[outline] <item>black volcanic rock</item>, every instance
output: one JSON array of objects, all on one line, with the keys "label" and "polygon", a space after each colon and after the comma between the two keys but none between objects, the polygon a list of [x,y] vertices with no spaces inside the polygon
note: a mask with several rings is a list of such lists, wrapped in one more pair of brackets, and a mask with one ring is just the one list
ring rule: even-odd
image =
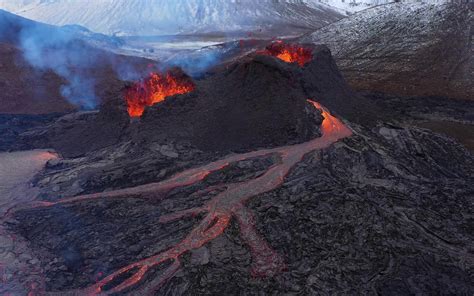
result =
[{"label": "black volcanic rock", "polygon": [[190,94],[170,98],[146,110],[136,130],[136,140],[155,141],[167,137],[188,140],[202,150],[243,150],[282,145],[306,141],[319,135],[318,127],[322,120],[319,112],[307,102],[307,97],[300,83],[300,69],[295,65],[291,65],[269,56],[255,56],[242,59],[231,65],[224,71],[197,82],[196,90]]},{"label": "black volcanic rock", "polygon": [[[146,110],[142,118],[129,120],[121,93],[113,93],[98,113],[76,113],[74,121],[64,117],[44,132],[54,132],[63,154],[82,153],[82,158],[52,160],[34,182],[42,192],[38,199],[52,201],[67,196],[108,191],[161,181],[176,173],[222,158],[237,134],[246,139],[238,149],[248,149],[267,144],[267,136],[276,141],[300,142],[305,136],[305,127],[318,131],[320,115],[313,107],[307,115],[306,98],[314,98],[344,119],[348,118],[353,135],[323,149],[310,152],[283,178],[281,186],[253,197],[244,205],[254,214],[256,230],[278,255],[283,256],[285,268],[273,276],[265,278],[252,276],[252,249],[245,241],[236,219],[232,219],[222,235],[180,256],[181,267],[154,295],[244,295],[384,294],[473,294],[474,288],[470,280],[473,260],[471,223],[474,157],[469,151],[451,139],[423,129],[400,126],[396,121],[420,109],[395,106],[395,101],[381,107],[396,114],[375,126],[364,123],[364,116],[372,118],[373,107],[352,93],[338,73],[326,47],[314,47],[314,60],[303,67],[284,63],[273,57],[250,56],[238,61],[227,69],[196,82],[196,90],[189,94],[172,97]],[[159,220],[169,214],[202,207],[218,194],[237,184],[257,178],[280,161],[278,154],[268,154],[241,160],[230,160],[228,166],[209,173],[194,184],[174,188],[168,192],[154,191],[135,195],[129,191],[122,196],[85,200],[53,206],[17,210],[7,229],[25,238],[38,257],[38,264],[44,271],[46,291],[67,294],[70,289],[89,286],[120,268],[176,246],[203,217],[198,213],[167,223]],[[142,295],[142,287],[154,289],[169,261],[147,271],[140,282],[123,293]],[[277,113],[286,111],[283,118],[290,128],[301,128],[296,134],[280,129],[280,118],[266,113],[266,107]],[[439,116],[452,102],[435,106],[428,104],[423,112]],[[212,144],[207,152],[182,145],[186,140],[207,151],[207,140]],[[270,122],[259,122],[257,115]],[[231,123],[232,131],[222,128]],[[238,130],[241,121],[247,128]],[[265,133],[267,125],[274,128]]]},{"label": "black volcanic rock", "polygon": [[[304,67],[284,62],[275,57],[253,54],[242,58],[203,79],[195,81],[195,90],[186,94],[169,97],[163,101],[145,109],[141,118],[130,119],[127,113],[124,96],[125,84],[117,84],[116,91],[109,91],[98,113],[81,116],[82,120],[71,115],[52,125],[45,132],[48,136],[42,134],[37,137],[43,141],[39,147],[53,147],[65,157],[76,157],[120,142],[129,141],[139,145],[148,146],[158,143],[165,143],[170,140],[189,144],[203,151],[246,151],[264,147],[273,147],[304,142],[320,135],[319,125],[323,122],[320,111],[314,108],[307,100],[314,99],[330,106],[333,111],[356,121],[357,116],[350,116],[358,110],[357,106],[359,98],[350,91],[338,71],[327,47],[314,47],[314,60]],[[24,139],[33,147],[31,138],[36,137],[34,133]],[[368,112],[371,108],[364,108]]]},{"label": "black volcanic rock", "polygon": [[[472,208],[471,203],[474,156],[453,141],[425,130],[382,125],[377,128],[355,130],[355,135],[320,151],[309,153],[286,178],[282,186],[249,201],[248,206],[255,214],[258,231],[278,253],[284,256],[288,269],[272,278],[258,278],[250,276],[251,252],[241,237],[237,223],[232,222],[222,235],[199,248],[181,256],[182,267],[175,277],[166,282],[155,295],[170,295],[299,294],[303,295],[326,294],[386,294],[401,295],[417,293],[426,294],[471,295],[474,289],[470,280],[472,256],[469,250],[472,239],[469,216]],[[39,258],[48,280],[46,290],[64,294],[72,288],[88,286],[96,282],[98,273],[107,275],[124,266],[167,249],[179,242],[199,220],[199,216],[185,218],[168,224],[159,223],[160,217],[168,213],[199,206],[223,189],[218,187],[253,178],[273,164],[272,158],[266,157],[232,163],[232,167],[213,173],[197,184],[174,189],[165,199],[154,198],[146,199],[133,198],[93,200],[53,207],[20,211],[15,216],[18,222],[11,225],[11,229],[26,238],[36,250],[48,250]],[[66,178],[78,181],[74,176],[76,169],[58,168],[55,175],[44,176],[53,183]],[[100,177],[123,173],[115,167],[127,161],[122,159],[107,167],[96,168]],[[149,161],[137,161],[130,169],[156,171],[162,169]],[[149,271],[142,283],[129,293],[140,294],[141,285],[153,285],[146,280],[160,277],[158,272]],[[91,161],[89,173],[98,165],[97,161]],[[122,186],[130,185],[134,179],[121,181]],[[215,185],[219,186],[210,192],[202,191]],[[111,188],[110,184],[104,184],[100,191]]]},{"label": "black volcanic rock", "polygon": [[124,135],[125,129],[127,128],[129,121],[128,115],[124,112],[120,112],[122,105],[113,105],[107,104],[97,113],[86,113],[82,120],[73,114],[63,117],[63,123],[48,131],[49,141],[54,149],[61,152],[65,157],[74,157],[81,156],[88,152],[100,149],[112,145],[117,144]]},{"label": "black volcanic rock", "polygon": [[165,143],[170,140],[189,144],[203,151],[246,151],[264,147],[271,147],[301,143],[320,135],[319,126],[322,121],[321,113],[306,101],[310,99],[320,102],[334,113],[355,123],[372,126],[380,117],[380,113],[369,100],[356,94],[350,89],[341,75],[327,46],[311,46],[313,53],[313,59],[302,67],[295,63],[287,63],[275,57],[255,53],[241,58],[226,66],[222,67],[203,79],[195,81],[195,90],[186,94],[169,97],[163,101],[145,109],[141,118],[130,119],[127,113],[124,96],[125,84],[115,80],[103,96],[105,99],[98,113],[77,116],[73,115],[66,117],[52,125],[44,131],[48,136],[34,132],[24,137],[29,147],[53,147],[65,157],[76,157],[120,142],[129,141],[139,145],[148,146],[158,143]]},{"label": "black volcanic rock", "polygon": [[328,47],[324,45],[312,46],[313,50],[313,59],[303,68],[302,83],[305,91],[309,97],[321,103],[334,113],[353,122],[365,125],[372,125],[377,122],[380,118],[381,111],[369,100],[355,93],[349,86],[341,74],[334,60]]},{"label": "black volcanic rock", "polygon": [[[33,149],[42,148],[52,148],[61,154],[61,156],[67,158],[83,156],[88,152],[95,151],[116,144],[127,135],[126,130],[130,120],[127,113],[125,102],[120,98],[121,90],[125,84],[117,81],[115,88],[120,90],[115,92],[109,90],[104,93],[106,103],[102,104],[100,111],[85,111],[72,113],[61,116],[61,114],[43,115],[36,115],[36,117],[43,118],[52,118],[56,120],[43,120],[43,124],[32,124],[28,130],[27,126],[20,129],[21,132],[10,136],[0,141],[0,150],[8,151]],[[17,115],[18,118],[24,118],[29,119],[27,115]],[[7,119],[14,116],[3,115],[2,117]]]},{"label": "black volcanic rock", "polygon": [[303,45],[311,48],[313,52],[313,59],[301,68],[296,63],[290,64],[273,57],[254,54],[244,57],[216,71],[210,76],[197,82],[196,90],[189,94],[170,98],[147,109],[140,121],[134,128],[134,140],[139,141],[161,141],[167,138],[186,140],[203,150],[245,150],[304,142],[319,135],[318,126],[321,122],[321,118],[306,99],[312,99],[321,103],[334,113],[356,123],[373,126],[380,118],[380,112],[371,101],[354,93],[346,83],[326,46]]}]

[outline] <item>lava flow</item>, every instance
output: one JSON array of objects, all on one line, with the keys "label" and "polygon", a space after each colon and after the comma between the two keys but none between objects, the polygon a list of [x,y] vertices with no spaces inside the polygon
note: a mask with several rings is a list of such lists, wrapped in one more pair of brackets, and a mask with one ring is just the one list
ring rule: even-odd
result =
[{"label": "lava flow", "polygon": [[[247,244],[252,256],[252,275],[261,277],[272,276],[286,268],[283,257],[273,250],[269,244],[261,237],[255,227],[255,219],[252,212],[245,205],[249,199],[278,188],[292,168],[308,153],[315,150],[325,148],[337,141],[353,134],[342,122],[330,114],[326,109],[316,102],[308,100],[316,108],[321,110],[324,120],[321,126],[322,136],[307,142],[295,145],[261,150],[238,155],[233,155],[198,168],[190,169],[180,173],[164,181],[130,188],[107,192],[80,196],[61,200],[57,202],[41,202],[29,204],[29,208],[46,207],[62,204],[102,198],[114,198],[136,196],[153,197],[153,194],[167,192],[173,188],[193,184],[203,179],[212,172],[220,170],[234,162],[264,155],[275,154],[279,155],[279,160],[262,175],[254,179],[245,182],[225,184],[225,190],[212,198],[203,207],[193,208],[160,217],[159,223],[167,223],[187,216],[201,213],[206,215],[199,223],[182,241],[163,252],[123,267],[117,271],[105,277],[93,285],[84,289],[69,291],[75,295],[87,295],[112,294],[126,290],[139,283],[145,274],[152,268],[167,262],[172,262],[164,271],[161,276],[154,280],[145,290],[139,291],[139,294],[146,294],[158,290],[160,286],[173,276],[180,268],[180,256],[190,250],[199,248],[222,234],[233,218],[238,223],[242,240]],[[113,285],[118,279],[123,279],[120,283]],[[13,209],[17,211],[24,207]]]},{"label": "lava flow", "polygon": [[128,112],[131,117],[140,117],[143,113],[146,106],[150,106],[156,103],[163,101],[166,97],[190,92],[194,90],[195,86],[191,79],[182,72],[174,71],[169,71],[165,74],[155,73],[151,73],[149,77],[141,81],[137,82],[125,91],[125,99],[127,103],[127,108]]},{"label": "lava flow", "polygon": [[288,63],[298,63],[299,66],[303,67],[307,63],[312,60],[313,57],[312,50],[309,48],[294,44],[287,44],[282,41],[278,41],[271,44],[264,49],[266,50],[258,51],[257,54],[268,55],[274,56]]}]

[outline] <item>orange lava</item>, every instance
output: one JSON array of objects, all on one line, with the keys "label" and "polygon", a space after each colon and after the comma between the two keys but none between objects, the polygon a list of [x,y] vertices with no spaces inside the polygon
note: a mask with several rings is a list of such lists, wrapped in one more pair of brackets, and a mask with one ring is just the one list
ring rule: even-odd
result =
[{"label": "orange lava", "polygon": [[150,106],[162,101],[167,97],[179,94],[184,94],[194,90],[195,86],[191,79],[182,72],[173,71],[169,71],[165,74],[155,73],[151,73],[150,76],[143,80],[136,83],[125,91],[125,99],[127,103],[127,108],[128,112],[131,117],[140,117],[143,113],[146,106]]},{"label": "orange lava", "polygon": [[281,41],[277,41],[266,47],[265,50],[256,52],[259,54],[268,55],[274,56],[288,63],[298,63],[299,66],[303,67],[307,63],[312,60],[313,56],[311,49],[295,44],[288,44]]},{"label": "orange lava", "polygon": [[327,109],[323,107],[320,103],[311,100],[307,100],[308,102],[312,104],[315,108],[320,110],[324,119],[321,125],[321,131],[323,135],[337,134],[342,132],[342,131],[347,129],[338,119],[331,115]]},{"label": "orange lava", "polygon": [[[260,196],[281,186],[293,167],[303,159],[306,154],[319,149],[323,149],[344,138],[352,135],[351,130],[341,121],[330,114],[328,110],[315,101],[307,101],[321,111],[324,118],[321,128],[322,136],[301,144],[259,150],[242,154],[234,154],[203,166],[183,171],[164,181],[102,193],[91,194],[64,199],[56,202],[38,202],[16,208],[12,212],[27,208],[48,207],[67,203],[78,202],[101,198],[140,197],[156,198],[158,193],[165,193],[174,188],[194,184],[202,180],[212,172],[221,170],[232,163],[254,157],[275,154],[279,155],[279,159],[263,174],[257,178],[242,182],[223,184],[224,190],[210,199],[202,206],[179,211],[160,217],[159,223],[165,224],[189,216],[203,214],[204,218],[197,224],[185,238],[168,249],[149,257],[125,266],[101,279],[93,285],[80,289],[69,291],[70,295],[106,295],[124,292],[141,282],[145,274],[151,269],[167,262],[172,262],[161,274],[144,287],[138,287],[137,295],[146,295],[155,293],[167,281],[174,276],[181,266],[180,256],[191,250],[199,248],[221,235],[230,224],[234,217],[239,226],[240,237],[249,247],[252,258],[251,274],[256,277],[271,277],[286,269],[284,257],[276,252],[268,242],[261,236],[256,227],[256,220],[251,210],[246,207],[247,202],[252,198]],[[119,277],[122,281],[111,287],[107,287]]]}]

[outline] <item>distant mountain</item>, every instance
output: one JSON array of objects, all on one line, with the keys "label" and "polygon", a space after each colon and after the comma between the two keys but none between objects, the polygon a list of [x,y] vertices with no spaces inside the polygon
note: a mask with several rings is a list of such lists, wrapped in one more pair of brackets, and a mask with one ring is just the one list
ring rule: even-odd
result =
[{"label": "distant mountain", "polygon": [[377,6],[396,2],[400,2],[406,4],[418,4],[422,3],[429,4],[441,4],[446,3],[451,1],[449,0],[305,0],[310,5],[318,5],[325,4],[329,6],[339,10],[344,13],[350,14]]},{"label": "distant mountain", "polygon": [[385,4],[395,1],[393,0],[306,0],[309,5],[319,5],[324,4],[333,7],[341,12],[346,14],[350,14],[355,12],[373,7],[378,5]]},{"label": "distant mountain", "polygon": [[275,27],[282,28],[289,26],[315,29],[340,19],[342,15],[327,5],[314,3],[310,5],[305,1],[299,0],[276,1],[272,0],[172,0],[84,0],[80,1],[70,0],[10,0],[0,3],[0,7],[25,17],[50,24],[58,25],[75,24],[84,26],[93,31],[113,35],[152,35],[225,32],[260,31],[272,31]]},{"label": "distant mountain", "polygon": [[474,15],[473,4],[450,4],[436,5],[395,3],[380,6],[357,13],[304,37],[300,41],[328,45],[336,59],[337,64],[350,84],[358,90],[378,91],[400,95],[429,96],[439,96],[472,100],[474,92],[474,53],[473,34]]}]

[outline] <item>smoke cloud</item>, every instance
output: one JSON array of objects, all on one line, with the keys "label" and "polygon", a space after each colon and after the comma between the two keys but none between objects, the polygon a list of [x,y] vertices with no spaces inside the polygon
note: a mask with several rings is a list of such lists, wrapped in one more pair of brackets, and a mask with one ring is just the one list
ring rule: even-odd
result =
[{"label": "smoke cloud", "polygon": [[97,56],[93,51],[87,50],[83,42],[79,40],[70,32],[39,24],[32,23],[22,28],[19,35],[19,43],[23,51],[25,59],[33,66],[42,70],[51,70],[67,80],[67,83],[61,87],[61,93],[68,101],[82,109],[92,109],[96,107],[98,101],[95,92],[95,80],[90,77],[87,72],[96,65],[97,60]]},{"label": "smoke cloud", "polygon": [[204,72],[211,67],[217,64],[222,58],[223,54],[219,51],[215,49],[214,50],[208,49],[210,50],[201,50],[191,54],[182,56],[175,56],[167,62],[167,67],[178,67],[182,68],[185,72],[194,77],[198,77]]},{"label": "smoke cloud", "polygon": [[89,40],[93,42],[98,41],[113,45],[112,41],[123,40],[117,37],[111,37],[92,33],[85,28],[72,26],[64,27],[57,27],[32,21],[4,11],[0,11],[0,41],[13,43],[22,49],[24,59],[35,68],[45,71],[53,71],[64,79],[64,83],[60,89],[60,94],[72,104],[84,110],[95,109],[100,102],[99,97],[96,92],[99,82],[103,76],[99,74],[103,69],[112,70],[118,79],[129,81],[138,81],[152,71],[160,70],[164,71],[171,67],[179,66],[191,76],[198,77],[209,68],[217,64],[232,50],[231,46],[224,49],[220,47],[209,47],[194,51],[186,51],[175,55],[171,58],[157,62],[150,61],[147,69],[142,66],[148,62],[137,58],[124,58],[97,48],[90,44]]}]

